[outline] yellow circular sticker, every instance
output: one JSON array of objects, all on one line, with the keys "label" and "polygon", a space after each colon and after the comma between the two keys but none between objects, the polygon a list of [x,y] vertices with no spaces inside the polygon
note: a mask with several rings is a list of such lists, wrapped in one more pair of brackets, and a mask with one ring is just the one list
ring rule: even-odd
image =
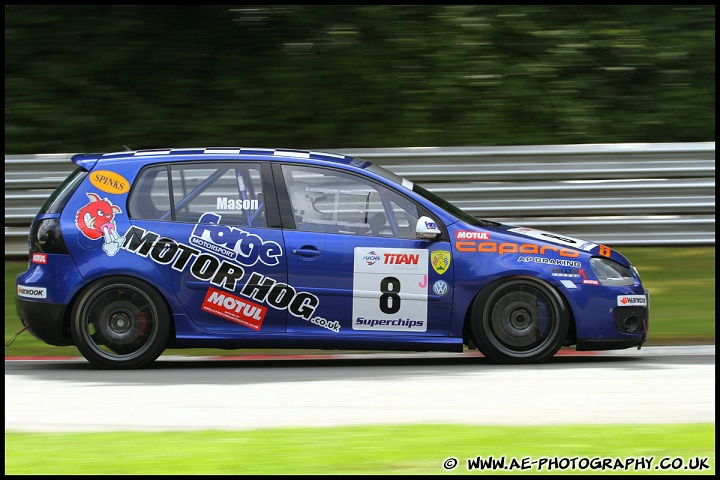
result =
[{"label": "yellow circular sticker", "polygon": [[116,194],[123,194],[128,192],[129,188],[129,182],[122,176],[114,172],[105,170],[98,170],[91,173],[90,181],[95,187],[107,193]]}]

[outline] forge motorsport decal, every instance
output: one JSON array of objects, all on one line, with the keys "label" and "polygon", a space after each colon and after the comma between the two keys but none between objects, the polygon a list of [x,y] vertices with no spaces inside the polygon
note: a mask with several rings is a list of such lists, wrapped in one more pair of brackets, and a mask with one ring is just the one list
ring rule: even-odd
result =
[{"label": "forge motorsport decal", "polygon": [[354,252],[353,300],[353,330],[380,331],[427,332],[428,266],[428,251],[423,249],[407,249],[355,247]]},{"label": "forge motorsport decal", "polygon": [[246,266],[251,266],[259,261],[270,266],[279,264],[278,257],[282,256],[282,250],[280,245],[273,241],[264,241],[257,235],[249,233],[239,228],[220,224],[222,216],[212,213],[205,213],[199,219],[189,239],[193,245],[239,263]]},{"label": "forge motorsport decal", "polygon": [[97,240],[101,238],[104,240],[103,249],[108,256],[114,256],[122,246],[123,241],[122,237],[118,235],[114,218],[116,214],[122,213],[120,208],[112,203],[108,198],[101,199],[99,195],[94,193],[87,193],[90,202],[79,210],[76,215],[75,222],[77,227],[83,235],[92,240]]}]

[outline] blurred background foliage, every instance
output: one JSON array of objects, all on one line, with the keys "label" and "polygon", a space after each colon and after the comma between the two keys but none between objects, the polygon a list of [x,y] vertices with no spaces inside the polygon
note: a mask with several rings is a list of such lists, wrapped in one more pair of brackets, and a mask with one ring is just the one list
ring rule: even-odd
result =
[{"label": "blurred background foliage", "polygon": [[323,149],[424,146],[480,146],[640,142],[686,142],[715,141],[715,5],[403,5],[192,5],[188,6],[126,5],[5,5],[5,154],[25,154],[118,151],[124,143],[134,149],[199,146],[242,146]]}]

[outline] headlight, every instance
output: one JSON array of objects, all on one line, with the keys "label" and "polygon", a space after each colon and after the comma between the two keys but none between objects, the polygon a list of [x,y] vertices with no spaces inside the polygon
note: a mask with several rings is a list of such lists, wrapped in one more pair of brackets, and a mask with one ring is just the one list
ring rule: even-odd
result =
[{"label": "headlight", "polygon": [[623,286],[634,285],[635,280],[631,269],[611,260],[604,258],[593,257],[590,261],[591,268],[600,281],[602,285],[613,286]]}]

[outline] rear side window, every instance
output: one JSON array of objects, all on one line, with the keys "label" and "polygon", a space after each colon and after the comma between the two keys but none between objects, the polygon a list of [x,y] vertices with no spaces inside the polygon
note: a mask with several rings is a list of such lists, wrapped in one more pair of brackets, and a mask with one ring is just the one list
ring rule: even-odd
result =
[{"label": "rear side window", "polygon": [[221,224],[250,227],[266,227],[265,207],[263,195],[261,169],[259,164],[239,163],[198,164],[166,165],[149,168],[143,171],[130,196],[129,209],[131,218],[136,219],[173,221],[187,223],[197,223],[204,214],[212,212]]},{"label": "rear side window", "polygon": [[143,171],[131,192],[128,205],[128,210],[130,218],[148,220],[159,220],[164,219],[171,220],[170,195],[170,188],[168,178],[168,172],[169,166],[163,164],[163,166],[148,168]]},{"label": "rear side window", "polygon": [[78,167],[61,183],[46,201],[39,211],[39,214],[51,214],[60,213],[71,196],[89,173],[88,171],[82,168]]}]

